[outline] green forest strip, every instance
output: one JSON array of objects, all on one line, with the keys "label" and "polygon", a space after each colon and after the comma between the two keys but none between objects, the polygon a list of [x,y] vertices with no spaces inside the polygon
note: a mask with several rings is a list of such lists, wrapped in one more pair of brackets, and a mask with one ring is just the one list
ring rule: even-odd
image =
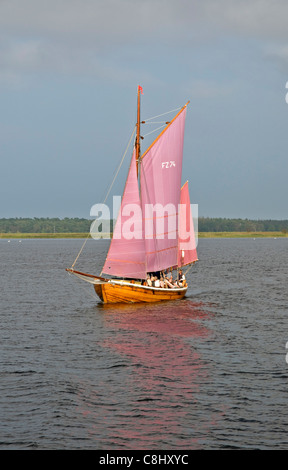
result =
[{"label": "green forest strip", "polygon": [[[67,218],[62,219],[56,218],[0,218],[0,237],[8,238],[86,238],[90,231],[93,219]],[[199,237],[240,237],[279,236],[286,237],[288,232],[288,220],[260,220],[238,219],[212,218],[198,217],[198,227]],[[95,228],[101,238],[101,221],[98,221],[99,226]],[[113,232],[113,220],[110,220],[110,232]],[[102,231],[109,232],[109,224],[107,229],[104,223]]]},{"label": "green forest strip", "polygon": [[[282,237],[288,238],[288,233],[278,232],[199,232],[198,235],[199,238],[284,238]],[[87,233],[72,232],[70,233],[19,233],[0,233],[0,239],[76,239],[87,238]],[[108,234],[99,234],[98,239],[109,238]]]},{"label": "green forest strip", "polygon": [[70,232],[64,233],[27,233],[15,232],[17,233],[12,232],[14,233],[0,233],[0,238],[3,239],[37,239],[35,238],[43,239],[52,238],[50,239],[79,238],[85,238],[88,236],[87,233],[74,232],[68,233]]},{"label": "green forest strip", "polygon": [[278,232],[267,232],[263,231],[261,232],[199,232],[198,235],[199,238],[280,238],[284,237],[286,238],[288,237],[288,233]]}]

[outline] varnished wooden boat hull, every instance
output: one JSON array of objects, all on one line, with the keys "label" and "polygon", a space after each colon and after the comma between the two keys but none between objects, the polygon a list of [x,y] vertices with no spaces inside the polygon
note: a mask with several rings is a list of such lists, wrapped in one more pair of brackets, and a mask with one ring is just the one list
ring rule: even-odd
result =
[{"label": "varnished wooden boat hull", "polygon": [[152,288],[135,284],[120,281],[116,283],[110,281],[98,284],[94,284],[95,291],[101,300],[105,303],[125,303],[148,302],[158,302],[168,300],[173,300],[182,299],[185,295],[188,287],[182,288]]}]

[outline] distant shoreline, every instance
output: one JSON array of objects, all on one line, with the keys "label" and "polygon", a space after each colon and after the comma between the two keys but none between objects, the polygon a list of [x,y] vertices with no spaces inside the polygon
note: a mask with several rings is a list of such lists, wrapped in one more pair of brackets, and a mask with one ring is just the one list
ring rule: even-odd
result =
[{"label": "distant shoreline", "polygon": [[[262,231],[260,232],[199,232],[198,235],[199,238],[288,238],[288,233],[282,232],[268,232]],[[23,233],[18,232],[14,233],[0,233],[0,239],[79,239],[88,237],[88,233],[78,233],[74,232],[64,233]],[[104,238],[99,232],[99,239]]]}]

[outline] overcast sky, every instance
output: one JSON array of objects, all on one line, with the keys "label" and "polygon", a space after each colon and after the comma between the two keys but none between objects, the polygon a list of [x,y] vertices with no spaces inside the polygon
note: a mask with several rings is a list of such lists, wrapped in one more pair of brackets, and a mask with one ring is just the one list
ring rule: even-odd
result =
[{"label": "overcast sky", "polygon": [[[199,205],[199,215],[209,217],[232,217],[262,219],[288,219],[288,185],[288,105],[285,100],[288,77],[288,0],[5,0],[0,0],[0,148],[1,168],[0,177],[1,217],[89,217],[91,205],[102,202],[125,150],[136,121],[137,85],[143,86],[142,119],[148,118],[177,108],[190,100],[187,112],[184,152],[183,182],[189,179],[191,202]],[[127,156],[112,192],[116,195],[121,194],[129,162]],[[144,134],[152,130],[146,128],[140,131]],[[144,138],[143,151],[148,140]]]}]

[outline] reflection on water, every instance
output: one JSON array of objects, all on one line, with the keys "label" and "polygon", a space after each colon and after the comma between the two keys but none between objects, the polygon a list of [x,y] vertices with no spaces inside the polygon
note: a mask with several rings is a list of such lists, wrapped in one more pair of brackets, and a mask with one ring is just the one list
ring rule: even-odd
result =
[{"label": "reflection on water", "polygon": [[[197,445],[191,429],[191,415],[197,404],[197,394],[200,393],[202,384],[208,379],[209,371],[205,365],[197,349],[197,342],[209,339],[211,331],[200,321],[213,315],[201,304],[187,299],[180,301],[146,305],[140,304],[103,304],[97,307],[102,315],[103,324],[109,333],[101,343],[102,347],[117,356],[117,362],[110,371],[110,375],[101,381],[100,387],[106,390],[109,396],[113,386],[113,402],[105,403],[105,397],[99,397],[102,406],[93,417],[93,431],[96,439],[99,432],[103,433],[105,426],[110,430],[106,442],[119,448],[130,446],[130,448],[157,448],[159,440],[175,446],[175,436],[179,436],[176,446],[185,448]],[[95,390],[92,390],[89,401],[95,402]],[[111,410],[113,410],[114,423],[111,427]],[[83,408],[82,412],[87,414],[88,408]],[[126,405],[122,405],[124,396]],[[99,421],[99,411],[102,417]],[[118,375],[120,382],[115,379]],[[110,418],[107,423],[107,414]]]}]

